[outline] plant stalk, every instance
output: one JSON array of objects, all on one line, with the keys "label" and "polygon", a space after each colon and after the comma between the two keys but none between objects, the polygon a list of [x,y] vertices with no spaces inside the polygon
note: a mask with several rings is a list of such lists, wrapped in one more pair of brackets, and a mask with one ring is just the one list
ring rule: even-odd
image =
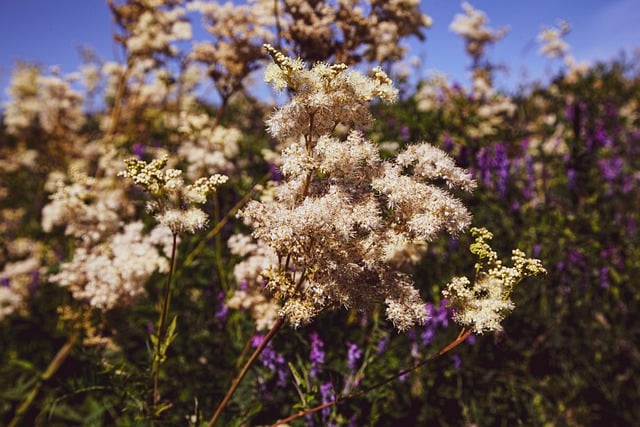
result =
[{"label": "plant stalk", "polygon": [[159,374],[162,356],[161,354],[163,343],[165,339],[165,331],[170,304],[171,294],[171,285],[175,268],[177,244],[177,234],[173,232],[173,238],[169,273],[163,289],[163,298],[162,307],[158,324],[157,338],[152,367],[153,375],[153,404],[154,410],[157,406],[160,398],[159,389]]},{"label": "plant stalk", "polygon": [[218,419],[242,380],[247,373],[254,362],[264,349],[276,333],[282,326],[284,322],[284,317],[279,317],[275,324],[272,327],[262,341],[244,365],[242,369],[234,379],[225,396],[218,406],[215,412],[209,422],[208,427],[213,427]]},{"label": "plant stalk", "polygon": [[365,394],[383,386],[419,368],[441,356],[453,349],[463,342],[471,335],[472,331],[468,330],[462,329],[456,339],[440,349],[437,353],[419,362],[413,366],[398,373],[391,377],[371,386],[338,398],[332,401],[322,404],[310,409],[301,411],[283,419],[277,421],[270,426],[273,427],[284,424],[309,414],[317,412],[348,400]]},{"label": "plant stalk", "polygon": [[46,370],[42,374],[33,388],[17,409],[12,420],[8,425],[8,427],[15,427],[19,425],[22,419],[39,393],[42,385],[54,375],[62,365],[80,337],[76,334],[72,334],[65,344],[61,347],[55,357],[51,361]]}]

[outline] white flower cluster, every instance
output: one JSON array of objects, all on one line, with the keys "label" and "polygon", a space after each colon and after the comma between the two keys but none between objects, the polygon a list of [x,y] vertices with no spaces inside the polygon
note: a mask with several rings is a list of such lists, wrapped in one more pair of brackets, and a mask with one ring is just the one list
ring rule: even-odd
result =
[{"label": "white flower cluster", "polygon": [[402,39],[409,36],[416,36],[423,40],[422,30],[431,26],[432,19],[420,11],[420,2],[416,0],[393,0],[383,1],[361,0],[347,0],[310,2],[302,0],[284,0],[278,6],[278,11],[282,11],[280,18],[281,35],[291,49],[310,61],[325,61],[330,59],[351,64],[367,61],[379,63],[400,60],[407,51],[401,44]]},{"label": "white flower cluster", "polygon": [[182,111],[180,115],[180,120],[178,130],[185,139],[179,146],[177,153],[181,158],[185,159],[188,164],[186,174],[188,178],[194,180],[204,175],[209,175],[217,173],[230,174],[235,168],[233,161],[239,151],[238,143],[242,136],[242,132],[235,128],[226,128],[220,125],[214,126],[208,114],[199,114]]},{"label": "white flower cluster", "polygon": [[[155,245],[162,242],[151,238],[150,236],[158,237],[158,233],[147,235],[142,234],[144,225],[140,222],[135,222],[125,226],[121,232],[114,234],[104,243],[88,248],[78,248],[75,252],[72,260],[61,265],[60,272],[50,277],[50,281],[68,289],[76,299],[87,302],[91,306],[104,311],[129,305],[145,294],[145,283],[154,272],[167,272],[169,267],[167,259],[161,255]],[[164,227],[164,234],[169,234],[169,230]]]},{"label": "white flower cluster", "polygon": [[119,176],[132,178],[135,183],[142,186],[155,199],[147,204],[147,209],[150,213],[154,213],[157,220],[168,227],[174,234],[189,233],[194,233],[207,225],[208,219],[206,213],[200,209],[191,205],[205,203],[208,195],[214,192],[219,185],[227,181],[227,177],[217,174],[206,178],[202,177],[192,184],[186,185],[183,179],[181,170],[171,168],[165,169],[169,157],[165,155],[160,159],[155,159],[148,163],[144,161],[133,158],[125,160],[128,169],[119,173]]},{"label": "white flower cluster", "polygon": [[472,233],[477,240],[471,245],[470,250],[479,257],[480,262],[476,264],[476,279],[473,285],[467,277],[455,277],[442,292],[447,299],[449,307],[454,310],[453,318],[458,323],[471,329],[475,333],[481,334],[487,331],[498,331],[502,329],[501,322],[506,314],[514,309],[514,305],[509,296],[514,287],[524,278],[546,272],[539,260],[525,257],[524,253],[517,249],[512,252],[513,267],[503,266],[496,252],[492,250],[486,241],[494,237],[485,229],[472,228]]},{"label": "white flower cluster", "polygon": [[50,254],[43,244],[26,238],[19,238],[6,243],[6,246],[2,252],[6,252],[6,260],[0,251],[0,265],[4,266],[0,273],[0,321],[11,314],[18,313],[24,314],[26,300],[29,295],[39,283],[40,279],[46,272],[46,266],[50,261]]},{"label": "white flower cluster", "polygon": [[377,68],[369,78],[342,65],[329,66],[320,62],[308,71],[302,64],[268,48],[277,64],[268,69],[267,77],[277,88],[286,85],[295,91],[290,102],[275,113],[268,121],[270,133],[282,142],[290,142],[282,152],[284,183],[275,189],[273,201],[250,202],[241,214],[247,224],[254,228],[253,236],[274,248],[279,263],[262,273],[268,287],[282,303],[282,314],[295,326],[308,322],[322,310],[343,306],[368,311],[378,301],[387,305],[387,316],[400,331],[426,320],[424,304],[410,276],[399,271],[391,260],[399,249],[432,239],[443,230],[454,234],[463,230],[470,224],[470,215],[462,203],[448,192],[453,189],[472,190],[476,184],[466,172],[456,167],[444,152],[427,144],[411,146],[390,161],[381,160],[377,147],[358,130],[351,130],[344,141],[332,135],[337,125],[359,128],[371,122],[367,104],[376,96],[391,102],[397,93],[386,75]]},{"label": "white flower cluster", "polygon": [[569,45],[562,38],[569,33],[570,29],[569,23],[565,21],[559,21],[557,28],[544,28],[536,39],[543,44],[539,49],[539,53],[549,58],[563,58],[569,51]]},{"label": "white flower cluster", "polygon": [[488,20],[485,13],[475,9],[469,3],[465,2],[461,5],[465,13],[456,15],[453,22],[450,25],[450,30],[462,36],[465,40],[467,53],[476,61],[483,56],[486,45],[494,43],[504,37],[509,29],[505,27],[495,31],[485,25]]},{"label": "white flower cluster", "polygon": [[[418,103],[417,108],[421,111],[441,111],[453,117],[460,116],[464,118],[465,126],[465,133],[472,138],[480,138],[493,135],[500,129],[506,117],[510,117],[514,114],[516,107],[512,100],[507,96],[500,94],[493,88],[491,80],[486,70],[477,67],[473,74],[472,87],[470,91],[460,87],[452,87],[444,75],[435,75],[421,86],[415,96]],[[478,120],[469,120],[476,115]]]},{"label": "white flower cluster", "polygon": [[251,72],[257,68],[262,56],[262,45],[274,39],[271,29],[275,25],[274,4],[273,0],[256,0],[244,5],[227,2],[223,5],[210,1],[194,1],[187,4],[187,9],[200,12],[204,18],[206,31],[212,36],[214,40],[194,43],[190,58],[205,65],[209,76],[213,79],[215,85],[222,97],[227,97],[243,87],[243,81]]},{"label": "white flower cluster", "polygon": [[172,44],[178,41],[191,39],[192,33],[190,22],[184,16],[186,11],[180,7],[172,7],[177,2],[170,0],[128,0],[125,4],[117,5],[112,1],[108,1],[114,16],[125,33],[119,37],[131,56],[145,56],[150,57],[157,53],[172,55],[177,54],[177,48]]},{"label": "white flower cluster", "polygon": [[542,44],[539,49],[539,53],[549,58],[561,58],[568,69],[565,78],[568,82],[573,81],[588,69],[588,65],[584,62],[579,62],[573,57],[569,44],[565,42],[564,37],[570,32],[570,24],[566,21],[558,20],[556,27],[544,27],[536,39]]},{"label": "white flower cluster", "polygon": [[41,225],[45,232],[51,232],[55,226],[64,226],[66,235],[72,236],[82,241],[85,246],[93,244],[118,231],[122,225],[122,218],[132,214],[132,208],[123,190],[115,187],[112,179],[107,178],[99,179],[76,173],[71,177],[72,183],[66,184],[61,180],[55,181],[55,191],[50,197],[51,201],[42,209]]},{"label": "white flower cluster", "polygon": [[71,88],[71,81],[60,77],[55,67],[50,75],[43,75],[36,66],[22,65],[15,69],[10,85],[7,90],[9,101],[5,103],[4,123],[9,133],[17,135],[26,130],[37,122],[46,133],[55,133],[60,137],[69,132],[77,131],[85,122],[85,117],[82,110],[83,98],[80,93]]},{"label": "white flower cluster", "polygon": [[249,310],[256,323],[256,330],[262,330],[269,329],[279,317],[280,306],[265,294],[262,281],[260,276],[261,272],[277,264],[278,260],[274,250],[261,241],[255,241],[249,236],[241,234],[234,234],[227,241],[231,254],[245,258],[235,264],[233,272],[235,280],[239,287],[233,293],[227,302],[229,308]]},{"label": "white flower cluster", "polygon": [[327,135],[332,133],[338,124],[368,126],[373,119],[367,106],[376,96],[386,102],[394,102],[397,96],[397,92],[388,76],[379,68],[373,69],[371,78],[349,69],[344,64],[330,65],[323,63],[316,63],[312,69],[306,69],[302,60],[289,58],[267,44],[265,47],[275,61],[265,69],[265,81],[272,84],[277,89],[291,88],[297,95],[269,118],[267,123],[269,132],[272,136],[281,141],[289,139],[296,140],[301,137],[309,138],[315,135]]}]

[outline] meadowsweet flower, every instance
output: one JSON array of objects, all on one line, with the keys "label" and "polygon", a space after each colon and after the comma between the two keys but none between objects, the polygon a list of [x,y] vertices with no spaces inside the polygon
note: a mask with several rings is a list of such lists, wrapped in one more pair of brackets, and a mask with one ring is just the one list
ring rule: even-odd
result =
[{"label": "meadowsweet flower", "polygon": [[454,311],[453,318],[457,323],[469,328],[475,333],[481,334],[488,331],[498,331],[502,328],[500,324],[506,314],[515,307],[509,296],[513,288],[525,277],[546,273],[539,260],[525,257],[524,253],[517,249],[512,252],[512,267],[505,267],[487,242],[494,236],[485,229],[472,228],[472,234],[476,239],[469,249],[478,257],[479,261],[476,265],[476,280],[472,283],[467,277],[456,277],[447,284],[443,294],[448,301],[448,307]]},{"label": "meadowsweet flower", "polygon": [[131,304],[146,293],[144,286],[148,278],[155,272],[167,272],[169,267],[167,259],[161,255],[155,245],[142,233],[144,225],[140,222],[134,222],[125,226],[121,232],[114,234],[103,243],[87,248],[77,248],[71,261],[62,263],[60,272],[50,277],[50,281],[68,289],[75,298],[101,310],[109,310]]},{"label": "meadowsweet flower", "polygon": [[570,29],[569,23],[565,21],[559,21],[556,28],[544,28],[537,37],[537,39],[542,45],[539,50],[539,53],[549,58],[560,58],[565,56],[570,50],[569,45],[562,38],[569,33]]},{"label": "meadowsweet flower", "polygon": [[178,148],[177,154],[187,162],[186,176],[192,180],[205,175],[220,173],[229,173],[235,169],[232,161],[238,153],[238,143],[242,136],[241,130],[233,128],[226,128],[219,125],[212,127],[212,120],[205,114],[188,113],[182,110],[178,130],[185,139]]},{"label": "meadowsweet flower", "polygon": [[46,132],[60,138],[78,130],[85,123],[85,116],[82,110],[83,98],[81,94],[72,88],[70,78],[62,78],[55,69],[48,75],[42,73],[37,66],[23,64],[18,66],[14,72],[8,91],[9,99],[4,105],[5,109],[3,118],[5,126],[10,134],[18,135],[37,124]]},{"label": "meadowsweet flower", "polygon": [[114,188],[113,180],[107,177],[101,179],[90,177],[81,173],[74,173],[71,177],[71,182],[67,184],[56,178],[64,176],[53,172],[51,181],[56,191],[50,196],[50,201],[42,210],[41,226],[45,232],[51,232],[55,226],[64,226],[66,235],[72,236],[78,239],[86,246],[93,244],[118,231],[122,225],[122,219],[132,215],[132,209],[122,189]]},{"label": "meadowsweet flower", "polygon": [[312,62],[332,60],[353,64],[364,61],[389,62],[404,58],[407,48],[400,43],[404,37],[415,36],[424,40],[423,30],[431,26],[432,19],[421,12],[419,0],[392,0],[381,2],[366,0],[341,0],[334,2],[321,2],[317,4],[299,0],[288,0],[278,5],[282,15],[280,22],[281,29],[280,33],[286,45],[291,46],[291,51],[297,52],[306,60]]},{"label": "meadowsweet flower", "polygon": [[263,289],[264,283],[259,275],[262,271],[277,264],[277,257],[271,248],[261,241],[255,241],[249,236],[241,234],[235,234],[230,237],[227,242],[230,252],[234,255],[244,258],[235,264],[233,271],[235,280],[239,287],[232,294],[227,303],[228,308],[249,310],[256,323],[256,331],[268,329],[275,323],[279,316],[279,305],[266,294]]},{"label": "meadowsweet flower", "polygon": [[[475,187],[475,183],[465,171],[456,167],[444,152],[424,144],[411,146],[390,160],[382,160],[375,145],[358,130],[348,131],[345,140],[334,136],[334,130],[339,124],[357,129],[368,124],[371,119],[367,104],[376,96],[391,102],[397,94],[387,76],[378,68],[368,77],[340,65],[317,64],[309,70],[300,62],[286,57],[271,47],[267,48],[274,60],[267,78],[278,86],[285,84],[295,92],[290,102],[274,113],[268,121],[269,132],[284,145],[281,170],[285,181],[273,189],[273,199],[250,202],[239,215],[254,229],[253,236],[271,247],[277,258],[276,262],[261,273],[267,288],[282,305],[281,312],[295,327],[309,322],[321,311],[342,306],[368,312],[376,302],[385,302],[387,316],[399,330],[405,330],[425,320],[425,307],[409,275],[401,272],[393,259],[398,252],[433,239],[443,230],[456,235],[470,223],[470,213],[449,191],[457,189],[468,191]],[[443,181],[445,189],[435,183]]]},{"label": "meadowsweet flower", "polygon": [[192,35],[191,26],[184,16],[186,11],[180,7],[174,7],[176,2],[168,1],[158,1],[128,0],[119,6],[113,1],[108,2],[113,15],[121,30],[121,34],[117,35],[115,39],[126,47],[131,56],[148,57],[158,54],[175,55],[177,50],[173,43],[182,40],[190,40]]},{"label": "meadowsweet flower", "polygon": [[509,29],[505,27],[495,31],[485,25],[488,19],[485,13],[474,8],[469,3],[465,2],[461,5],[465,14],[457,14],[450,26],[450,30],[462,36],[465,40],[467,53],[477,62],[484,53],[486,45],[494,43],[502,38]]},{"label": "meadowsweet flower", "polygon": [[159,159],[155,159],[148,163],[144,161],[133,158],[125,160],[127,167],[126,171],[121,171],[118,175],[124,177],[132,178],[135,183],[141,186],[155,198],[147,204],[147,210],[155,215],[156,220],[160,223],[167,226],[174,234],[189,233],[193,234],[207,225],[208,219],[204,211],[191,205],[206,203],[207,195],[216,191],[217,187],[227,181],[227,177],[219,174],[208,177],[198,178],[194,184],[185,185],[181,170],[169,168],[165,168],[169,157],[166,155]]},{"label": "meadowsweet flower", "polygon": [[19,238],[6,243],[6,259],[0,254],[0,263],[3,267],[0,273],[0,321],[13,313],[25,314],[27,299],[40,281],[40,277],[46,273],[47,267],[52,261],[52,255],[41,242],[37,242],[27,238]]},{"label": "meadowsweet flower", "polygon": [[245,79],[257,68],[261,60],[262,44],[272,42],[274,37],[270,29],[276,24],[273,12],[274,3],[269,0],[258,0],[244,5],[240,5],[229,2],[222,4],[215,2],[195,1],[187,3],[187,10],[201,12],[205,25],[205,29],[214,40],[195,42],[189,57],[206,67],[208,76],[212,78],[213,82],[223,99],[227,99],[234,93],[243,88]]}]

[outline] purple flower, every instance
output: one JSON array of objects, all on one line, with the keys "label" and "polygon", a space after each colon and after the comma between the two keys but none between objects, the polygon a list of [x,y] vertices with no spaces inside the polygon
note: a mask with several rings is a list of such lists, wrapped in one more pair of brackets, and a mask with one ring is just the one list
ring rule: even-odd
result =
[{"label": "purple flower", "polygon": [[506,143],[498,143],[493,148],[493,156],[491,164],[492,170],[495,171],[496,185],[500,198],[503,199],[506,195],[507,185],[509,177],[510,160],[507,155],[507,147]]},{"label": "purple flower", "polygon": [[461,369],[462,365],[462,360],[458,354],[454,354],[451,356],[451,360],[452,358],[454,368],[459,371]]},{"label": "purple flower", "polygon": [[144,144],[138,143],[137,143],[133,145],[132,149],[133,153],[137,158],[142,159],[145,154],[145,148]]},{"label": "purple flower", "polygon": [[410,138],[409,132],[409,128],[406,126],[402,126],[400,129],[400,138],[402,142],[407,142]]},{"label": "purple flower", "polygon": [[605,267],[600,268],[600,281],[601,287],[605,289],[609,288],[609,267],[607,266],[603,266]]},{"label": "purple flower", "polygon": [[[320,390],[322,402],[322,404],[328,403],[335,400],[335,393],[331,382],[326,382],[320,386]],[[323,421],[327,422],[326,419],[329,415],[331,411],[330,407],[321,411],[322,413]]]},{"label": "purple flower", "polygon": [[446,307],[446,301],[444,298],[437,307],[430,303],[426,303],[427,318],[425,325],[420,337],[421,337],[422,345],[426,346],[431,343],[435,336],[437,329],[441,328],[443,329],[448,326],[448,319],[449,315],[448,310]]},{"label": "purple flower", "polygon": [[611,157],[613,158],[601,159],[598,162],[599,167],[602,174],[605,179],[610,182],[616,179],[620,174],[622,170],[623,164],[623,159],[619,157]]},{"label": "purple flower", "polygon": [[325,358],[325,353],[323,349],[324,343],[316,332],[310,332],[311,346],[311,350],[309,356],[311,363],[310,377],[315,378],[321,365],[324,364]]},{"label": "purple flower", "polygon": [[216,310],[214,316],[217,321],[221,324],[225,322],[228,312],[228,307],[225,301],[225,295],[224,291],[220,291],[217,295],[217,301],[219,305]]},{"label": "purple flower", "polygon": [[386,337],[384,337],[378,341],[376,348],[376,354],[380,355],[381,354],[386,350],[388,343],[388,338]]},{"label": "purple flower", "polygon": [[351,370],[355,369],[358,362],[362,355],[362,351],[356,343],[347,342],[348,350],[347,356],[348,362],[348,366]]},{"label": "purple flower", "polygon": [[281,182],[283,178],[281,172],[277,166],[271,163],[269,163],[268,167],[270,175],[270,179],[275,182]]},{"label": "purple flower", "polygon": [[[260,354],[259,358],[263,366],[276,373],[277,377],[277,386],[283,387],[287,384],[288,370],[286,362],[283,356],[273,349],[270,341]],[[256,348],[260,346],[264,339],[264,335],[257,334],[252,338],[251,343],[252,347]]]}]

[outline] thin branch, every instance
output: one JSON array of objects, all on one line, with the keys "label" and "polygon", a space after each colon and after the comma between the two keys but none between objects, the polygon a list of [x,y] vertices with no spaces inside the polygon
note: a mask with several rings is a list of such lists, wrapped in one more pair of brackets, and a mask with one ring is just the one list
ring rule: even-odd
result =
[{"label": "thin branch", "polygon": [[245,364],[243,368],[234,379],[225,396],[218,406],[207,427],[213,427],[234,393],[254,362],[273,337],[282,326],[284,322],[284,317],[279,317],[275,324],[272,327],[259,345]]},{"label": "thin branch", "polygon": [[176,258],[177,234],[173,232],[173,241],[171,254],[170,269],[163,291],[163,304],[161,310],[158,326],[157,339],[153,363],[153,374],[154,378],[153,395],[153,405],[156,409],[160,398],[159,389],[159,374],[162,356],[161,353],[167,350],[162,348],[164,346],[166,321],[170,305],[171,291],[171,284],[175,270]]},{"label": "thin branch", "polygon": [[271,427],[282,425],[306,415],[314,413],[338,404],[350,399],[360,396],[379,388],[423,366],[448,352],[466,340],[471,334],[471,330],[462,329],[456,338],[433,355],[419,362],[413,366],[394,375],[378,383],[349,394],[338,398],[334,401],[328,402],[310,409],[301,411],[286,418],[276,421]]},{"label": "thin branch", "polygon": [[17,409],[12,420],[8,425],[8,427],[15,427],[20,425],[22,419],[39,393],[42,385],[54,375],[62,365],[79,339],[78,335],[74,333],[60,349],[56,355],[52,360],[45,371],[40,377],[35,385],[29,394]]},{"label": "thin branch", "polygon": [[218,234],[226,223],[258,192],[259,186],[263,185],[269,178],[270,174],[265,174],[242,199],[235,204],[225,215],[207,234],[191,252],[187,256],[183,264],[185,267],[191,264],[199,253],[205,248],[207,243]]}]

